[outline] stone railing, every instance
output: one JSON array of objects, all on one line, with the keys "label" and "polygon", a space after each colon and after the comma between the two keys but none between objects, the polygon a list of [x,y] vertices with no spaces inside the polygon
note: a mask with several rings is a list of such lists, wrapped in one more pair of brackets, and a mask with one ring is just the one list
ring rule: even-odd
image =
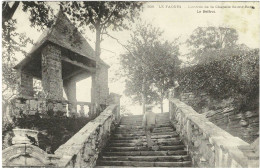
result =
[{"label": "stone railing", "polygon": [[25,129],[13,129],[15,136],[13,139],[13,145],[3,150],[2,154],[3,158],[3,166],[40,166],[47,167],[51,166],[56,167],[94,167],[98,156],[99,151],[104,147],[109,137],[115,126],[119,121],[118,115],[119,105],[115,104],[108,107],[96,118],[88,123],[78,132],[72,137],[64,144],[59,147],[55,152],[55,154],[48,154],[37,146],[38,145],[38,141],[37,137],[38,131],[36,131]]},{"label": "stone railing", "polygon": [[79,102],[78,100],[77,105],[78,107],[79,105],[79,110],[77,110],[78,115],[84,117],[90,117],[92,115],[91,112],[93,108],[93,105],[95,105],[90,102]]},{"label": "stone railing", "polygon": [[[12,115],[18,118],[22,117],[24,115],[38,115],[41,117],[59,116],[76,117],[85,117],[94,118],[94,114],[93,110],[94,108],[94,104],[89,102],[79,102],[73,103],[66,100],[51,100],[43,98],[39,98],[29,97],[26,98],[22,97],[18,97],[11,100],[11,106],[10,110]],[[78,111],[77,109],[77,105],[79,106]]]},{"label": "stone railing", "polygon": [[111,132],[114,128],[114,124],[117,124],[116,115],[118,110],[117,105],[112,105],[107,108],[95,119],[91,121],[85,126],[76,134],[71,138],[64,144],[59,147],[55,152],[55,156],[61,157],[57,164],[58,167],[94,167],[97,158],[100,151],[107,141],[109,136]]},{"label": "stone railing", "polygon": [[[176,128],[177,132],[179,132],[192,158],[193,164],[194,166],[203,167],[259,167],[258,154],[258,149],[254,150],[250,145],[239,138],[231,135],[227,132],[218,127],[211,122],[202,114],[200,114],[195,111],[189,106],[182,102],[177,99],[171,98],[170,101],[170,117],[171,121]],[[246,147],[246,150],[241,150],[241,147]],[[258,138],[256,141],[258,142]]]}]

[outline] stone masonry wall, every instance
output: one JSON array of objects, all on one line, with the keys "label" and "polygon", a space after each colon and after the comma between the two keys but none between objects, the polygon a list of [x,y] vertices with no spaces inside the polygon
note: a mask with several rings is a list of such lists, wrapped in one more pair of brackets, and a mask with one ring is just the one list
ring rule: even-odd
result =
[{"label": "stone masonry wall", "polygon": [[187,93],[181,93],[179,98],[182,101],[191,106],[195,109],[195,111],[199,113],[203,113],[209,120],[219,127],[225,130],[231,134],[240,138],[249,143],[251,143],[259,137],[259,114],[258,109],[245,111],[240,111],[236,109],[236,105],[233,98],[225,99],[219,101],[211,99],[206,93],[202,93],[198,95],[193,94],[191,91]]},{"label": "stone masonry wall", "polygon": [[34,93],[33,88],[33,78],[32,76],[25,72],[20,72],[20,96],[25,97],[32,97]]},{"label": "stone masonry wall", "polygon": [[60,48],[56,46],[51,44],[47,44],[42,50],[42,86],[45,93],[46,94],[48,99],[59,100],[61,100],[63,96],[63,84],[62,77],[61,58],[61,50]]},{"label": "stone masonry wall", "polygon": [[117,105],[111,105],[95,119],[90,122],[85,126],[76,134],[64,144],[59,147],[55,152],[55,156],[60,157],[60,159],[57,163],[57,167],[93,167],[95,166],[98,155],[101,150],[105,145],[112,131],[116,127],[113,125],[117,122],[115,115],[117,109]]},{"label": "stone masonry wall", "polygon": [[238,148],[241,146],[248,146],[250,145],[239,138],[233,136],[228,133],[215,125],[206,118],[204,114],[199,114],[195,111],[189,106],[182,102],[177,99],[171,98],[170,101],[170,119],[176,129],[180,134],[185,143],[192,158],[193,164],[194,166],[203,167],[259,167],[259,155],[253,158],[246,155]]}]

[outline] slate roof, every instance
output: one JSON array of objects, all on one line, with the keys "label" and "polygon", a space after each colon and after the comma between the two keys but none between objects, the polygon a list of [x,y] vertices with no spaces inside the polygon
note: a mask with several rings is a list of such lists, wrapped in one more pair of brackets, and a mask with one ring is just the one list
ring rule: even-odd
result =
[{"label": "slate roof", "polygon": [[[30,59],[30,57],[34,57],[33,53],[41,47],[44,43],[48,41],[58,45],[71,51],[78,54],[86,57],[92,60],[97,61],[96,57],[95,56],[95,52],[93,49],[86,40],[72,23],[63,12],[60,11],[57,16],[55,21],[51,28],[50,28],[43,32],[43,33],[39,38],[37,42],[29,53],[27,57],[14,67],[17,68],[24,66]],[[105,62],[100,59],[99,58],[100,63],[101,63],[109,67]]]}]

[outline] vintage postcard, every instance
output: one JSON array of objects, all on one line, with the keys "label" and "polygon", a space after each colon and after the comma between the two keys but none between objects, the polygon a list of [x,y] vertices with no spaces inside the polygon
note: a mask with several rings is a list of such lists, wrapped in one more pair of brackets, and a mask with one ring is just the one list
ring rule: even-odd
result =
[{"label": "vintage postcard", "polygon": [[260,3],[256,1],[237,2],[233,1],[1,1],[2,9],[2,115],[2,167],[94,167],[99,168],[112,167],[259,167],[259,59],[260,37]]}]

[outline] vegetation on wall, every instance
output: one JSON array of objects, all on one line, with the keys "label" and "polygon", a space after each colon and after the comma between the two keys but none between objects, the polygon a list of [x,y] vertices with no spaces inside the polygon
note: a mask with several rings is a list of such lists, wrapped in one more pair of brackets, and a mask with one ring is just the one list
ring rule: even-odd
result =
[{"label": "vegetation on wall", "polygon": [[54,152],[59,146],[63,144],[68,140],[84,126],[89,122],[89,119],[88,119],[84,117],[75,118],[61,117],[41,118],[37,116],[26,116],[22,118],[16,118],[13,123],[6,123],[3,127],[3,132],[2,136],[3,140],[3,148],[5,148],[11,145],[11,140],[13,136],[12,129],[15,128],[31,129],[39,131],[38,136],[39,143],[39,147],[48,153],[54,153]]},{"label": "vegetation on wall", "polygon": [[191,67],[181,69],[179,73],[179,81],[178,79],[180,85],[179,89],[183,92],[191,92],[198,93],[205,92],[211,97],[218,100],[227,98],[232,97],[236,99],[242,108],[246,109],[249,108],[254,108],[251,103],[258,101],[259,85],[259,49],[255,49],[243,53],[238,55],[234,55],[222,60],[218,60],[203,64],[199,64]]}]

